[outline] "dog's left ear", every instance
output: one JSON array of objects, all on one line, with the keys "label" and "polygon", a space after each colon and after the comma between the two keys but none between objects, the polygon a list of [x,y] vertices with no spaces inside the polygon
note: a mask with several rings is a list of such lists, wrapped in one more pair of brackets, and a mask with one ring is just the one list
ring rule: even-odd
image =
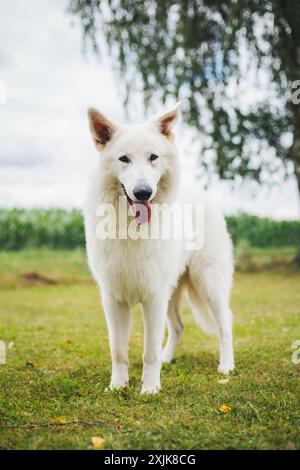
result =
[{"label": "dog's left ear", "polygon": [[176,122],[177,122],[179,115],[181,102],[177,102],[177,103],[174,108],[169,111],[165,113],[155,121],[155,123],[158,127],[160,131],[163,135],[169,139],[172,139],[173,137],[172,129]]},{"label": "dog's left ear", "polygon": [[116,126],[112,123],[103,115],[94,108],[89,108],[88,111],[89,127],[97,150],[101,150],[111,139],[116,130]]}]

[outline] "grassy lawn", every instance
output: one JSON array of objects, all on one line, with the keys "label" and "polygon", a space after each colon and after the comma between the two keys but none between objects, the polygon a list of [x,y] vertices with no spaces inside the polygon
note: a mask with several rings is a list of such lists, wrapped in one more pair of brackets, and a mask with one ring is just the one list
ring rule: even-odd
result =
[{"label": "grassy lawn", "polygon": [[[69,251],[28,250],[20,253],[0,253],[0,337],[7,345],[7,364],[0,366],[0,448],[9,449],[92,449],[91,436],[104,437],[106,449],[165,449],[250,448],[254,449],[277,448],[300,448],[300,366],[291,362],[293,341],[300,338],[300,274],[287,268],[236,273],[232,304],[235,315],[235,330],[236,370],[227,384],[220,384],[216,370],[218,357],[216,341],[198,330],[188,309],[184,313],[185,330],[172,365],[163,367],[162,376],[163,391],[155,396],[140,396],[143,332],[139,309],[134,312],[134,322],[130,346],[130,387],[124,392],[105,392],[110,378],[110,359],[107,332],[97,289],[91,280],[82,251]],[[233,407],[227,414],[218,410],[222,404],[229,404]]]}]

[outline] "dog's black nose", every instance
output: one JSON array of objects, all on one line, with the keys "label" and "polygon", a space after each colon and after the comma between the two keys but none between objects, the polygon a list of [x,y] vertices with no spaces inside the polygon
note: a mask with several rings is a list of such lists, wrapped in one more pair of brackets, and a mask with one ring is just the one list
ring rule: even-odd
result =
[{"label": "dog's black nose", "polygon": [[133,189],[133,193],[136,199],[140,201],[146,201],[150,198],[152,194],[152,190],[150,186],[146,184],[139,184]]}]

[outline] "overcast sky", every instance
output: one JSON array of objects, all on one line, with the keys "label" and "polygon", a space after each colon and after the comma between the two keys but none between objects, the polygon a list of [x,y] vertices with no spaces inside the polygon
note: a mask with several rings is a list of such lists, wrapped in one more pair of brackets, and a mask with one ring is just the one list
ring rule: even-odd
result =
[{"label": "overcast sky", "polygon": [[[100,62],[91,54],[83,55],[81,30],[79,24],[66,14],[67,1],[61,0],[30,0],[26,2],[18,0],[0,0],[0,207],[82,207],[88,176],[98,158],[89,135],[86,117],[86,108],[91,105],[96,106],[117,122],[126,122],[118,80],[112,69],[109,57],[103,56]],[[209,191],[228,214],[242,210],[276,218],[299,218],[299,206],[295,180],[291,180],[271,190],[266,188],[251,193],[248,186],[232,192],[230,184],[219,182],[216,177]],[[194,179],[199,172],[196,162],[197,155],[192,149],[186,131],[179,126],[177,133],[180,137],[180,155],[183,178]],[[144,116],[139,96],[129,105],[129,121],[139,122]],[[3,88],[6,88],[6,100],[3,104]]]}]

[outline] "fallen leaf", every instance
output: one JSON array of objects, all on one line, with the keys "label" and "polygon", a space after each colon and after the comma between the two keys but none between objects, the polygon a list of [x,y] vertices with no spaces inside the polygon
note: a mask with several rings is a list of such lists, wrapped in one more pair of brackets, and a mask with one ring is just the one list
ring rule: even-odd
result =
[{"label": "fallen leaf", "polygon": [[63,416],[58,416],[56,417],[51,420],[51,424],[64,424],[66,422],[66,418]]},{"label": "fallen leaf", "polygon": [[100,450],[104,449],[105,444],[105,440],[103,438],[95,436],[94,435],[91,439],[93,446],[94,449],[96,450]]},{"label": "fallen leaf", "polygon": [[293,450],[295,449],[295,445],[291,442],[288,442],[285,447],[285,449],[289,450]]},{"label": "fallen leaf", "polygon": [[219,410],[220,412],[225,414],[231,411],[233,407],[231,404],[222,404],[219,408]]},{"label": "fallen leaf", "polygon": [[218,383],[221,384],[227,384],[229,382],[229,378],[225,379],[222,379],[218,380]]}]

